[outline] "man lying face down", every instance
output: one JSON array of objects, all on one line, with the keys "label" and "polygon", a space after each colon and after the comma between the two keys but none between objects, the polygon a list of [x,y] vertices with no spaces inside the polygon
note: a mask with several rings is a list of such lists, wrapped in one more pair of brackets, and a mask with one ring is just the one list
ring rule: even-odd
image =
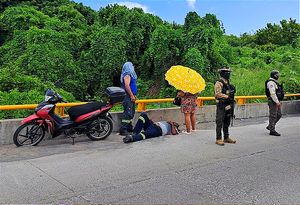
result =
[{"label": "man lying face down", "polygon": [[134,128],[133,133],[132,135],[127,135],[127,136],[123,138],[123,142],[126,143],[138,141],[150,138],[152,138],[167,135],[175,135],[179,134],[179,128],[178,130],[179,125],[178,123],[169,121],[165,121],[153,122],[153,121],[149,119],[148,115],[144,112],[143,114],[142,112]]}]

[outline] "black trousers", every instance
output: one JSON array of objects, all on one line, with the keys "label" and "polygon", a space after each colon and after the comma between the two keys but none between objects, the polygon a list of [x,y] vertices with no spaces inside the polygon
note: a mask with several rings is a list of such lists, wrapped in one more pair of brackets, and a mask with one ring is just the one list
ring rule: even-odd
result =
[{"label": "black trousers", "polygon": [[141,113],[141,114],[134,128],[132,138],[133,138],[133,142],[142,140],[146,139],[151,138],[162,136],[162,131],[160,127],[158,125],[154,124],[154,122],[147,117],[149,116],[145,113]]},{"label": "black trousers", "polygon": [[225,110],[225,106],[227,105],[220,103],[218,103],[216,107],[217,107],[216,114],[216,138],[217,140],[221,140],[222,138],[222,129],[223,127],[223,131],[224,139],[230,138],[229,137],[229,129],[231,118],[231,110]]}]

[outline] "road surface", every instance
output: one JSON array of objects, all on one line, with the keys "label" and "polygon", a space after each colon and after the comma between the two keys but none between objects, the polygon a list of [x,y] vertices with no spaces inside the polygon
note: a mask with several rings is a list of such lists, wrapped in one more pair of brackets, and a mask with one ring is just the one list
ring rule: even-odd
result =
[{"label": "road surface", "polygon": [[267,118],[261,118],[246,120],[237,120],[231,130],[231,134],[237,141],[236,145],[226,144],[223,148],[214,144],[215,134],[213,123],[199,124],[200,131],[187,135],[168,136],[127,144],[121,143],[121,137],[114,134],[104,141],[93,142],[85,138],[76,139],[76,145],[71,145],[71,139],[43,141],[38,147],[23,147],[17,148],[13,145],[0,146],[0,204],[9,203],[35,204],[48,203],[80,204],[99,203],[117,203],[178,204],[182,203],[237,204],[300,204],[300,115],[290,115],[281,119],[278,125],[278,131],[283,135],[279,137],[270,136],[265,128],[267,124]]}]

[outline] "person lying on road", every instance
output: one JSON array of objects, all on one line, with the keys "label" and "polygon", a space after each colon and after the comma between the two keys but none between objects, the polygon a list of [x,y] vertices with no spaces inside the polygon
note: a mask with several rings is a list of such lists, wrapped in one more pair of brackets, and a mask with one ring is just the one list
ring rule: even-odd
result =
[{"label": "person lying on road", "polygon": [[133,133],[132,135],[127,135],[127,136],[123,138],[123,142],[126,143],[138,141],[150,138],[152,138],[167,135],[175,135],[179,134],[179,128],[178,130],[179,125],[178,123],[169,121],[165,121],[153,122],[153,121],[149,119],[148,115],[145,113],[141,113],[141,114],[134,128]]}]

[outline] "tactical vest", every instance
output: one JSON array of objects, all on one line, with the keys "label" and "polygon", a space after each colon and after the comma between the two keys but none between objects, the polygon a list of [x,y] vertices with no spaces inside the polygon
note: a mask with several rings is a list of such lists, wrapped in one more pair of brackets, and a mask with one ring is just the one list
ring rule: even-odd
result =
[{"label": "tactical vest", "polygon": [[270,92],[267,86],[268,82],[271,81],[275,82],[277,86],[277,89],[275,91],[277,97],[279,101],[282,101],[284,98],[284,93],[283,86],[284,85],[280,84],[274,80],[272,79],[267,79],[269,80],[265,81],[265,93],[269,100],[273,100],[272,99],[270,95]]},{"label": "tactical vest", "polygon": [[[234,86],[228,81],[228,83],[225,83],[223,79],[221,79],[217,80],[217,81],[222,83],[223,87],[222,85],[222,93],[227,95],[232,99],[234,99],[235,94],[236,90]],[[219,101],[219,103],[223,103],[227,105],[231,104],[231,102],[227,99],[218,99]]]}]

